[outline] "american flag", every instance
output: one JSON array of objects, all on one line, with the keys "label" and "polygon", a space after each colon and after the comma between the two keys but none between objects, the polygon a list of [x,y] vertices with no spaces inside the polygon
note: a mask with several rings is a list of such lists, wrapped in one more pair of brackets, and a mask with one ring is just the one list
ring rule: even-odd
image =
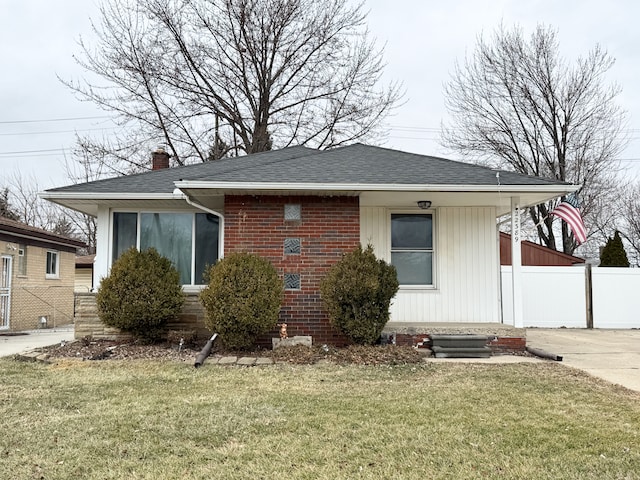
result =
[{"label": "american flag", "polygon": [[579,202],[575,194],[570,194],[549,214],[559,217],[568,224],[578,245],[586,241],[586,231],[579,209]]}]

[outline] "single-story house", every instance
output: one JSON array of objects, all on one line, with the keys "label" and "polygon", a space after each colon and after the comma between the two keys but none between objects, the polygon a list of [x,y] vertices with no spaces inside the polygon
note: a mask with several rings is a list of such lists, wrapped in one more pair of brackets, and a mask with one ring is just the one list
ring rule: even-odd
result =
[{"label": "single-story house", "polygon": [[74,278],[75,274],[74,261],[77,249],[86,246],[83,242],[56,234],[2,217],[0,217],[0,330],[17,331],[51,327],[73,323],[74,315]]},{"label": "single-story house", "polygon": [[[329,267],[358,244],[372,244],[377,256],[396,266],[401,287],[391,306],[391,324],[463,323],[480,325],[501,323],[500,270],[497,218],[511,212],[514,251],[520,252],[520,216],[523,208],[575,191],[578,187],[569,184],[445,159],[360,144],[320,151],[302,146],[168,169],[168,154],[162,150],[153,153],[153,170],[149,172],[52,189],[41,196],[59,204],[97,217],[97,249],[94,266],[94,283],[96,287],[120,253],[132,246],[142,249],[152,246],[171,259],[179,270],[186,292],[196,293],[202,288],[204,268],[229,252],[248,250],[270,259],[282,276],[286,290],[281,315],[290,335],[311,335],[316,343],[339,343],[342,337],[331,328],[320,297],[319,284]],[[514,324],[520,327],[522,319],[518,268],[514,268]],[[184,322],[199,316],[195,301],[187,304]],[[520,255],[515,255],[514,266],[519,265]]]}]

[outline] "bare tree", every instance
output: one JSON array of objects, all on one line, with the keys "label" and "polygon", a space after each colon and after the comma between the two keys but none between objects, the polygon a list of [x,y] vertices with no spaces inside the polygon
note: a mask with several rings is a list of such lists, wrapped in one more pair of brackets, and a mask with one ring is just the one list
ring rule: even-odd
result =
[{"label": "bare tree", "polygon": [[[67,159],[65,163],[66,173],[71,182],[75,184],[93,181],[109,176],[109,172],[105,172],[105,164],[102,162],[94,162],[91,157],[84,148],[77,146],[74,150],[72,160]],[[87,244],[86,254],[95,254],[97,242],[97,223],[95,217],[75,210],[65,209],[69,220],[75,231],[79,233],[83,241]]]},{"label": "bare tree", "polygon": [[9,188],[5,186],[6,187],[0,188],[0,217],[6,218],[10,220],[19,221],[19,215],[15,212],[13,207],[10,202],[10,193]]},{"label": "bare tree", "polygon": [[[25,177],[19,172],[14,172],[7,180],[7,184],[2,190],[5,200],[9,201],[10,210],[12,214],[11,219],[67,237],[82,240],[87,244],[86,253],[95,253],[96,240],[95,235],[95,218],[70,210],[40,198],[37,193],[41,191],[34,175]],[[87,221],[91,227],[86,227]]]},{"label": "bare tree", "polygon": [[[615,61],[598,46],[571,65],[560,56],[556,30],[539,25],[527,43],[519,27],[509,31],[501,26],[489,41],[481,37],[473,54],[463,65],[457,64],[450,80],[445,87],[446,103],[453,119],[450,125],[443,127],[442,144],[475,161],[528,174],[580,185],[581,211],[589,232],[591,218],[598,215],[598,209],[612,191],[619,166],[616,157],[624,146],[623,129],[626,115],[615,102],[621,88],[604,84],[604,77]],[[548,214],[557,202],[552,201],[529,208],[529,214],[542,244],[557,249],[553,217]],[[566,253],[573,253],[577,245],[566,223],[561,221],[561,249]]]},{"label": "bare tree", "polygon": [[54,228],[64,214],[60,207],[52,203],[41,200],[38,196],[39,188],[37,178],[32,174],[26,177],[16,171],[8,177],[6,186],[5,187],[9,194],[11,201],[12,211],[17,215],[18,220],[28,225],[54,232]]},{"label": "bare tree", "polygon": [[112,0],[101,8],[101,23],[93,27],[98,37],[98,45],[91,46],[81,42],[82,54],[77,60],[92,77],[81,81],[65,81],[82,99],[91,101],[115,115],[125,134],[104,142],[84,138],[81,143],[87,154],[104,163],[116,174],[147,168],[147,151],[159,144],[164,144],[173,155],[173,163],[180,164],[251,153],[298,144],[326,148],[379,137],[381,122],[401,97],[398,85],[379,86],[383,65],[381,53],[368,38],[361,5],[353,7],[347,0]]},{"label": "bare tree", "polygon": [[618,217],[620,221],[618,225],[619,229],[629,253],[629,260],[636,266],[640,266],[640,184],[636,182],[635,184],[629,186],[619,198],[617,204],[621,205],[621,210]]}]

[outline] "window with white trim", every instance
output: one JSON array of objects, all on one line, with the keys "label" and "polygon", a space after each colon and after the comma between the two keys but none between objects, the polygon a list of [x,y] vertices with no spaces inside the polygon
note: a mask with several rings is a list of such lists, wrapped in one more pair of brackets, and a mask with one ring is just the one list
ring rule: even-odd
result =
[{"label": "window with white trim", "polygon": [[59,256],[57,251],[51,250],[46,251],[46,278],[59,278]]},{"label": "window with white trim", "polygon": [[400,285],[417,286],[433,286],[433,257],[434,253],[433,244],[433,214],[391,214],[391,262],[396,268]]},{"label": "window with white trim", "polygon": [[27,248],[26,244],[20,244],[18,250],[18,276],[27,276]]},{"label": "window with white trim", "polygon": [[159,212],[113,212],[112,262],[116,260],[122,253],[132,247],[144,250],[153,247],[162,255],[170,259],[178,271],[183,285],[204,285],[204,275],[208,266],[215,264],[219,257],[219,218],[213,214],[205,213]]}]

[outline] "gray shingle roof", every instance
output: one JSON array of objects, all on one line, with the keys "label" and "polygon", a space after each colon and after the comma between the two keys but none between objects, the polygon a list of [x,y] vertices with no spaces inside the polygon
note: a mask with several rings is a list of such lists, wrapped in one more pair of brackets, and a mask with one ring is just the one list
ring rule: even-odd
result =
[{"label": "gray shingle roof", "polygon": [[[360,144],[321,151],[300,146],[235,158],[137,174],[52,189],[47,192],[92,193],[172,193],[175,182],[180,180],[212,182],[296,184],[351,184],[400,185],[404,184],[445,185],[497,185],[496,171],[486,167],[439,158]],[[500,171],[500,185],[548,186],[565,184],[561,182],[504,171]]]}]

